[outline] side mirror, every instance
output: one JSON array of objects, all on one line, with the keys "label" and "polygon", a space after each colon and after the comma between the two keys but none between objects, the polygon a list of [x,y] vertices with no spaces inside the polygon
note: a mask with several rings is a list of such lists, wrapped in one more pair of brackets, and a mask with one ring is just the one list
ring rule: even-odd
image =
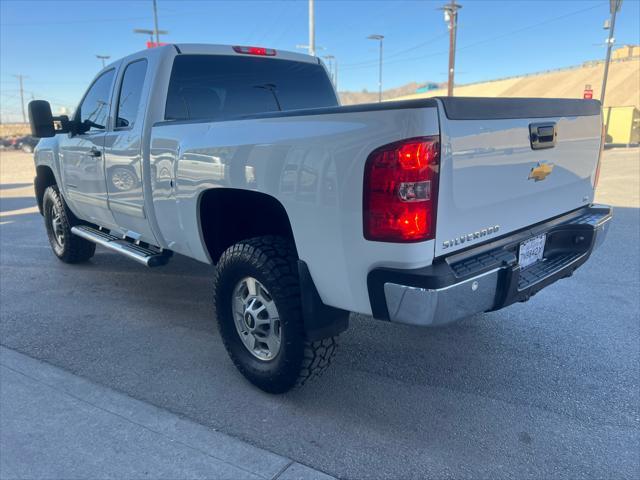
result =
[{"label": "side mirror", "polygon": [[50,105],[47,101],[41,100],[33,100],[28,105],[28,112],[31,131],[32,136],[38,138],[53,137],[56,133]]},{"label": "side mirror", "polygon": [[[41,100],[33,100],[28,105],[28,113],[32,137],[41,138],[52,137],[59,133],[67,133],[72,131],[72,126],[67,116],[52,117],[51,106],[47,101]],[[56,129],[55,122],[59,122],[61,128]]]}]

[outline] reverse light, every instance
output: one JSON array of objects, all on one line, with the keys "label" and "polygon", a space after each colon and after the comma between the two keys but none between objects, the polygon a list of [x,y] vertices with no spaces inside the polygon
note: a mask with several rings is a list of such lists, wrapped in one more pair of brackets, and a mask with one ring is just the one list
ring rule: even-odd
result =
[{"label": "reverse light", "polygon": [[375,150],[369,155],[365,167],[363,205],[364,237],[369,240],[391,242],[415,242],[433,239],[435,235],[438,181],[439,177],[440,145],[438,136],[408,139],[383,146]]},{"label": "reverse light", "polygon": [[264,56],[275,56],[277,52],[273,49],[261,47],[249,46],[232,46],[233,50],[237,53],[253,55]]}]

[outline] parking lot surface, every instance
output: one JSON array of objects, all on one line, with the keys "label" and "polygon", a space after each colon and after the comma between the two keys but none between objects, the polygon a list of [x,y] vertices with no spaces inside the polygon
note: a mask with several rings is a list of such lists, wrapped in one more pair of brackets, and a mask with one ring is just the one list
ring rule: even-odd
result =
[{"label": "parking lot surface", "polygon": [[605,244],[572,278],[554,284],[526,303],[514,305],[502,311],[476,316],[442,329],[424,329],[394,325],[352,315],[351,328],[341,336],[340,352],[327,375],[299,390],[280,396],[267,395],[248,384],[228,360],[211,313],[213,268],[177,255],[165,268],[147,269],[99,247],[91,262],[76,267],[59,262],[50,251],[32,191],[33,163],[28,154],[0,152],[0,343],[7,348],[44,361],[86,379],[287,458],[340,478],[550,478],[638,478],[640,474],[640,183],[638,148],[605,151],[597,200],[615,205],[615,217]]}]

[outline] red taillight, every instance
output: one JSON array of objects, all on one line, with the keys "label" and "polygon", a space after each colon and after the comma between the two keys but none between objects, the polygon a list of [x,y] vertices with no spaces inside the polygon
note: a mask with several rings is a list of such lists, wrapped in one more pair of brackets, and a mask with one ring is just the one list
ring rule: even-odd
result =
[{"label": "red taillight", "polygon": [[363,213],[364,217],[364,237],[369,240],[392,242],[415,242],[433,239],[435,235],[440,148],[438,136],[409,139],[380,147],[370,154],[365,165]]},{"label": "red taillight", "polygon": [[276,50],[262,47],[246,46],[234,46],[233,49],[236,53],[264,56],[276,56]]}]

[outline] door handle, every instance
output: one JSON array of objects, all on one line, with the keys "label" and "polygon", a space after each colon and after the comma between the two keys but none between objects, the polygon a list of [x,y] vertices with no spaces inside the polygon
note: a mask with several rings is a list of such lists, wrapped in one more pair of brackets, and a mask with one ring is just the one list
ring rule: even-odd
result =
[{"label": "door handle", "polygon": [[557,135],[557,127],[555,122],[547,122],[543,123],[533,123],[529,125],[530,137],[530,143],[533,150],[539,149],[552,148],[555,146]]},{"label": "door handle", "polygon": [[89,156],[92,157],[101,157],[101,150],[94,146],[89,150]]}]

